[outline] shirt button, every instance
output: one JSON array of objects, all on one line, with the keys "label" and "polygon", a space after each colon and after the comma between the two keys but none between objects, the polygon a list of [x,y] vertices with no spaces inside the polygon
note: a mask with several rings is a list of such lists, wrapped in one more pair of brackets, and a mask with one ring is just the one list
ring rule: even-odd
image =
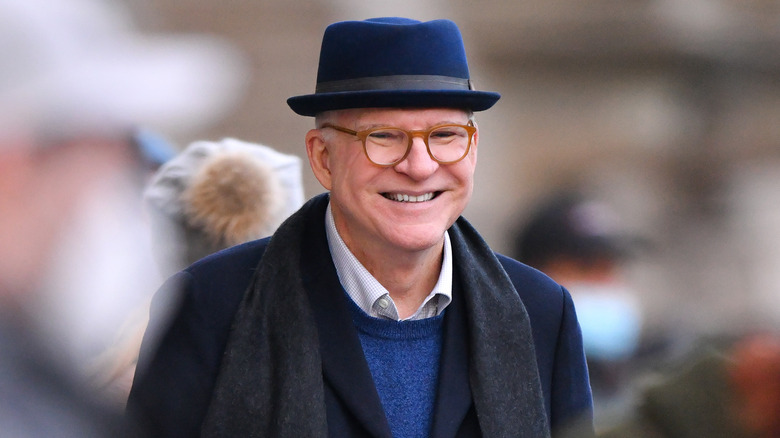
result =
[{"label": "shirt button", "polygon": [[390,302],[389,301],[386,297],[383,297],[378,300],[377,299],[377,304],[380,308],[385,309],[389,306]]}]

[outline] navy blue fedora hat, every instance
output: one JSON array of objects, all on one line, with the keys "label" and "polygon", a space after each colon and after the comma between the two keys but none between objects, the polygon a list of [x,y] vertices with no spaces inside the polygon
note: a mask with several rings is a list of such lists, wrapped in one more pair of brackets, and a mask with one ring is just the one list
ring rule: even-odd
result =
[{"label": "navy blue fedora hat", "polygon": [[354,108],[385,107],[459,108],[481,111],[490,108],[500,97],[499,93],[475,91],[470,77],[462,37],[455,23],[448,20],[436,20],[425,22],[404,18],[390,17],[369,19],[364,21],[345,21],[332,24],[325,30],[321,48],[315,93],[291,97],[286,101],[292,110],[301,115],[312,116],[323,111]]}]

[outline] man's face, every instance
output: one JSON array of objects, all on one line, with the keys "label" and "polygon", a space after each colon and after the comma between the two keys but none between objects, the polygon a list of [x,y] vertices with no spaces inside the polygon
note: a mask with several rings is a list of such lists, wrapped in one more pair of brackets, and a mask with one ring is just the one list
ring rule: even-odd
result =
[{"label": "man's face", "polygon": [[[430,249],[440,250],[445,230],[450,227],[462,212],[471,196],[477,155],[477,133],[473,137],[470,151],[466,157],[454,164],[442,165],[431,159],[422,138],[415,136],[410,152],[404,160],[394,166],[382,167],[372,164],[364,154],[361,141],[355,136],[328,128],[310,131],[307,137],[307,149],[314,174],[323,186],[331,192],[331,206],[338,231],[351,251],[360,259],[363,254],[379,254],[373,251],[381,251],[385,254],[419,251]],[[353,109],[329,113],[326,117],[328,122],[357,131],[380,126],[390,126],[408,130],[426,130],[437,125],[450,123],[467,124],[468,116],[465,111],[452,109]],[[411,197],[433,196],[422,202],[398,201],[396,195],[407,195]]]}]

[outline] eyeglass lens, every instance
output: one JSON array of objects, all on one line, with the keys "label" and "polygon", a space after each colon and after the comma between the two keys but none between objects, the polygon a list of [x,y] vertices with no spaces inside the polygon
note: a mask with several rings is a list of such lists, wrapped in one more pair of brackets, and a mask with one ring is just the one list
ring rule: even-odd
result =
[{"label": "eyeglass lens", "polygon": [[[382,128],[372,131],[367,135],[365,143],[366,153],[373,162],[382,165],[394,163],[403,158],[411,144],[408,133],[402,130]],[[439,127],[429,133],[427,140],[428,147],[431,154],[435,159],[441,162],[450,162],[457,161],[465,155],[469,147],[470,135],[464,127],[454,125]]]}]

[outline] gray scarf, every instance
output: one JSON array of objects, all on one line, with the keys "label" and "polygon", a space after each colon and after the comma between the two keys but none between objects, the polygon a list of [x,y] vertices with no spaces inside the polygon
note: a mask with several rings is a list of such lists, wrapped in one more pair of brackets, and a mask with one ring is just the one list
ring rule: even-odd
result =
[{"label": "gray scarf", "polygon": [[[273,236],[235,318],[202,432],[203,437],[326,437],[328,432],[317,327],[303,283],[300,262],[305,227],[311,214],[318,217],[317,225],[324,225],[325,196],[310,201],[284,223]],[[528,314],[506,273],[488,246],[466,220],[461,218],[449,229],[456,269],[462,282],[470,336],[470,383],[480,427],[484,437],[548,437],[549,432]]]}]

